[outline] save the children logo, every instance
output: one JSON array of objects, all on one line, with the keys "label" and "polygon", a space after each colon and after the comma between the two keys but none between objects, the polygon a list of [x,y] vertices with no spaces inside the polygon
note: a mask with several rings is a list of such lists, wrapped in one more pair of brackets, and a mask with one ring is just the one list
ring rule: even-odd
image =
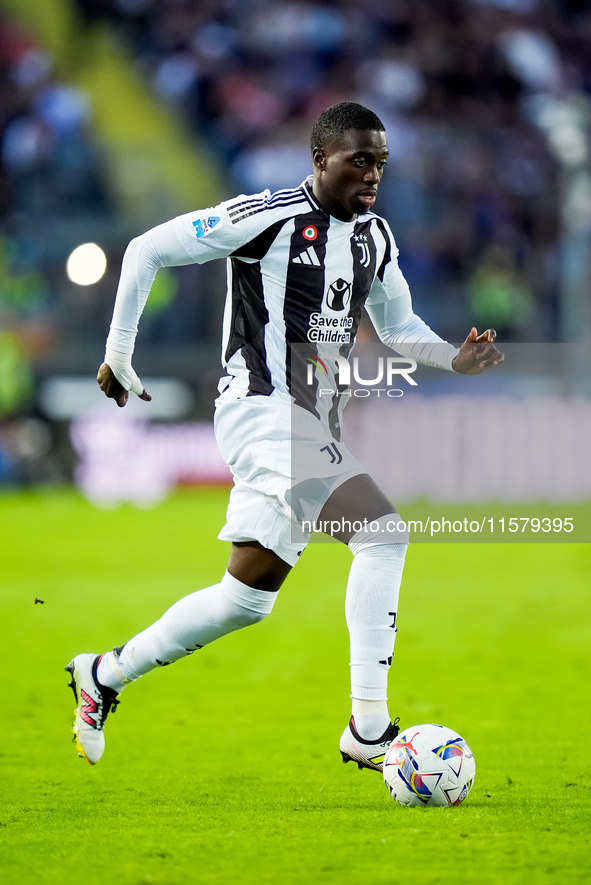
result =
[{"label": "save the children logo", "polygon": [[348,344],[351,340],[351,331],[353,324],[353,318],[348,316],[333,316],[315,312],[310,315],[309,326],[307,336],[309,342],[316,343],[325,343]]},{"label": "save the children logo", "polygon": [[342,312],[350,301],[351,293],[351,284],[340,277],[328,287],[326,298],[327,307],[331,310],[337,312]]},{"label": "save the children logo", "polygon": [[310,315],[307,337],[308,341],[316,343],[350,344],[353,325],[353,318],[347,315],[351,299],[351,283],[341,277],[328,286],[324,294],[321,310]]}]

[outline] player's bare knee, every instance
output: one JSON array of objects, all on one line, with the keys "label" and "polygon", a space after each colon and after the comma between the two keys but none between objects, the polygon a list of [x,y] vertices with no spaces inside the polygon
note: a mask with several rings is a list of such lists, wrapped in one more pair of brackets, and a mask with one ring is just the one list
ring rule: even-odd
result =
[{"label": "player's bare knee", "polygon": [[259,543],[255,541],[247,542],[234,542],[228,565],[227,573],[245,585],[255,590],[274,593],[278,591],[292,567],[272,551],[265,548]]}]

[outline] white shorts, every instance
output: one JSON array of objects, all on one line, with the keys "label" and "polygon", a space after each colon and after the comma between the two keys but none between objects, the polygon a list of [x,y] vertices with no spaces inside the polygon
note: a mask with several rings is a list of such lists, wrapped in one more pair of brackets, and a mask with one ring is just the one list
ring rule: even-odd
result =
[{"label": "white shorts", "polygon": [[345,481],[366,471],[345,446],[336,441],[313,415],[282,396],[236,396],[235,392],[228,391],[217,399],[214,425],[217,442],[223,457],[233,473],[234,483],[230,496],[225,525],[217,537],[229,541],[244,541],[255,540],[293,567],[309,540],[311,532],[305,524],[315,520],[332,492]]}]

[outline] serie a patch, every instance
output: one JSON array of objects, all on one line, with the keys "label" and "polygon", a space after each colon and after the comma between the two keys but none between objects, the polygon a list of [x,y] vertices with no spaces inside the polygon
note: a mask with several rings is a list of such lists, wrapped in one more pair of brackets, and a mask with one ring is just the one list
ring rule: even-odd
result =
[{"label": "serie a patch", "polygon": [[197,238],[201,238],[205,236],[215,227],[222,223],[219,216],[209,216],[204,218],[200,218],[192,222],[195,229],[195,234]]}]

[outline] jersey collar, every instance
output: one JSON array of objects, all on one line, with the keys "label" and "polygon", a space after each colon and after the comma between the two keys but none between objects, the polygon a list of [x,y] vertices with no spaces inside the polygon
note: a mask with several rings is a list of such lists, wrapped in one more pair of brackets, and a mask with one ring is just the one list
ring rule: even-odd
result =
[{"label": "jersey collar", "polygon": [[329,213],[324,208],[317,199],[313,191],[313,183],[314,179],[313,175],[309,175],[302,183],[300,187],[306,197],[314,208],[322,212],[326,216],[330,217]]},{"label": "jersey collar", "polygon": [[[330,219],[331,224],[347,226],[355,226],[359,221],[359,215],[347,222],[341,221],[326,211],[316,197],[313,191],[314,176],[310,175],[301,183],[300,188],[311,204],[313,208],[321,212]],[[371,215],[373,218],[373,213],[369,212],[363,214],[363,220],[368,220]]]}]

